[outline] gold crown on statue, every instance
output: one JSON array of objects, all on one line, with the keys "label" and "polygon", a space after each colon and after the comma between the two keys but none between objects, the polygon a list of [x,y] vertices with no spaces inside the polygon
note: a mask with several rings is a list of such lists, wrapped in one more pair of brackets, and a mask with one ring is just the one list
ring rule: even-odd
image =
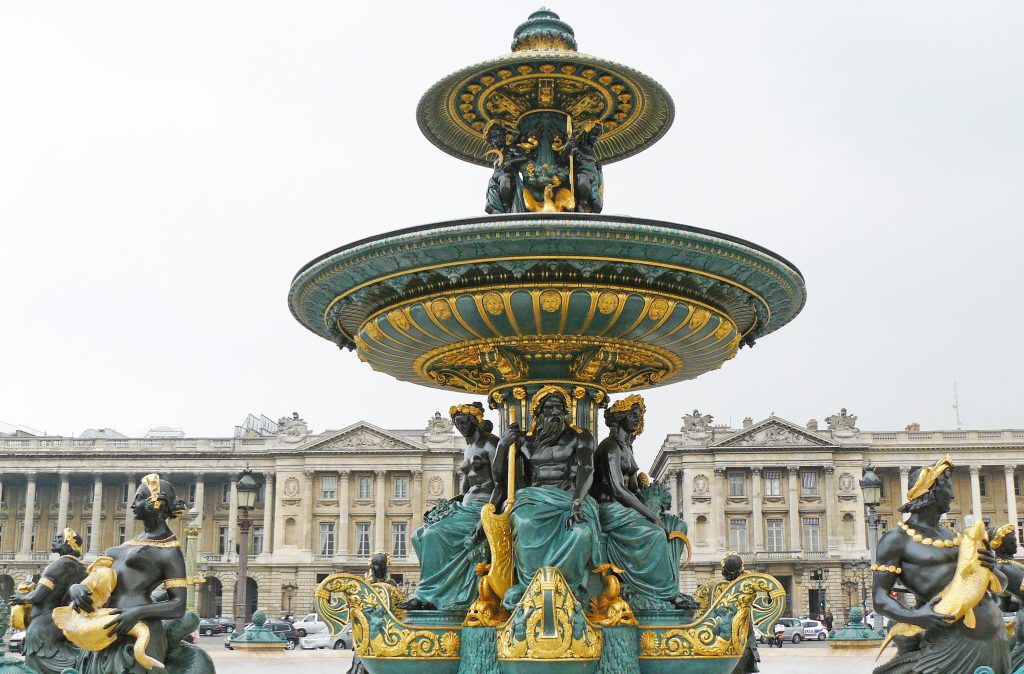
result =
[{"label": "gold crown on statue", "polygon": [[907,498],[911,501],[927,493],[942,474],[948,469],[952,467],[952,461],[950,455],[948,454],[938,461],[934,466],[922,468],[916,481],[912,488],[907,493]]}]

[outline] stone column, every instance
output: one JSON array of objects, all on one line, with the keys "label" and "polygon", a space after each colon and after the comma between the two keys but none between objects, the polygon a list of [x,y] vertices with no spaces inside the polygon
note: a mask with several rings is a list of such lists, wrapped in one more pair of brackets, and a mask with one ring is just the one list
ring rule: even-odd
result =
[{"label": "stone column", "polygon": [[[900,491],[900,501],[898,505],[901,505],[907,502],[908,498],[909,484],[909,476],[910,468],[902,465],[899,469]],[[903,513],[899,516],[905,520],[909,515],[909,513]]]},{"label": "stone column", "polygon": [[88,553],[98,555],[101,551],[101,539],[103,483],[101,474],[97,474],[94,478],[94,486],[91,516],[91,532]]},{"label": "stone column", "polygon": [[33,471],[26,474],[27,482],[25,497],[25,516],[23,524],[23,531],[20,551],[23,555],[32,552],[32,538],[34,529],[34,525],[36,486],[36,475]]},{"label": "stone column", "polygon": [[728,522],[725,516],[725,507],[726,503],[724,486],[725,480],[725,467],[715,466],[713,470],[712,499],[711,509],[712,517],[713,540],[717,552],[726,549],[728,538]]},{"label": "stone column", "polygon": [[982,521],[982,511],[980,489],[980,466],[972,464],[969,468],[971,487],[972,512],[975,522]]},{"label": "stone column", "polygon": [[412,472],[411,498],[412,514],[410,535],[422,526],[422,519],[425,508],[423,503],[422,486],[423,471],[415,468]]},{"label": "stone column", "polygon": [[[195,499],[192,505],[198,512],[198,520],[201,531],[197,540],[197,549],[201,552],[203,545],[202,534],[202,529],[206,528],[216,533],[216,526],[204,527],[205,521],[205,508],[204,508],[205,494],[204,475],[198,472],[194,474],[195,488]],[[207,540],[211,535],[207,533]]]},{"label": "stone column", "polygon": [[238,540],[238,505],[237,482],[229,473],[230,487],[229,506],[228,538],[225,553],[224,561],[229,561],[236,559],[235,550],[235,546]]},{"label": "stone column", "polygon": [[826,534],[827,548],[828,552],[838,551],[839,545],[839,528],[837,507],[838,503],[835,496],[834,473],[835,469],[834,465],[826,465],[823,469],[823,483],[822,496],[826,510],[826,522],[827,530]]},{"label": "stone column", "polygon": [[799,516],[799,465],[792,465],[787,467],[788,477],[788,489],[787,500],[789,511],[790,550],[794,552],[802,551],[801,528],[801,524]]},{"label": "stone column", "polygon": [[0,503],[4,502],[3,501],[4,486],[3,481],[1,476],[0,479]]},{"label": "stone column", "polygon": [[128,499],[125,504],[125,535],[126,541],[134,538],[134,532],[135,524],[134,513],[131,507],[132,502],[134,498],[135,490],[134,486],[136,483],[134,475],[128,474],[127,478],[128,490]]},{"label": "stone column", "polygon": [[[1007,502],[1007,515],[1009,522],[1016,527],[1018,518],[1017,509],[1016,496],[1014,490],[1014,477],[1016,465],[1010,464],[1004,466],[1005,485]],[[1020,537],[1020,531],[1016,534]]]},{"label": "stone column", "polygon": [[858,552],[863,551],[865,558],[871,557],[868,551],[866,519],[866,509],[864,504],[862,491],[859,487],[860,480],[863,476],[861,468],[850,466],[850,472],[854,475],[855,485],[859,485],[854,490],[856,507],[855,512],[855,538]]},{"label": "stone column", "polygon": [[317,550],[319,541],[314,538],[318,532],[314,532],[314,524],[313,520],[314,506],[316,498],[314,491],[314,485],[315,471],[310,468],[303,469],[302,497],[305,511],[304,516],[302,536],[303,543],[301,548],[305,550]]},{"label": "stone column", "polygon": [[338,517],[337,546],[337,556],[344,561],[347,557],[349,553],[349,517],[348,510],[350,494],[349,489],[350,472],[346,469],[339,472],[338,497],[339,508]]},{"label": "stone column", "polygon": [[671,498],[670,512],[677,512],[679,503],[678,484],[677,473],[674,469],[666,472],[665,478],[668,486]]},{"label": "stone column", "polygon": [[386,523],[385,512],[386,507],[385,484],[386,471],[378,469],[375,473],[375,513],[374,536],[374,548],[371,553],[386,551],[385,544],[385,533],[384,531]]},{"label": "stone column", "polygon": [[752,505],[753,549],[756,552],[764,551],[763,528],[761,466],[754,466],[751,468],[752,474],[751,501]]},{"label": "stone column", "polygon": [[686,472],[686,468],[680,468],[677,473],[676,488],[676,492],[678,496],[678,500],[677,509],[673,513],[682,517],[685,509],[685,505],[686,501],[685,496]]},{"label": "stone column", "polygon": [[58,502],[58,521],[57,521],[58,535],[68,526],[69,504],[70,498],[69,475],[66,471],[59,474],[60,484]]},{"label": "stone column", "polygon": [[273,493],[274,491],[274,473],[268,473],[264,475],[263,530],[263,541],[261,554],[268,555],[273,552],[272,538],[274,503]]}]

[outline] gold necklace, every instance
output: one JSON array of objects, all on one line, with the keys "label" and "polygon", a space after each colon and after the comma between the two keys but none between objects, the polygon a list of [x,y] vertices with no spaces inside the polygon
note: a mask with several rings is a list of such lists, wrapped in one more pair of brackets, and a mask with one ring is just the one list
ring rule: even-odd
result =
[{"label": "gold necklace", "polygon": [[953,540],[925,537],[904,522],[899,522],[896,524],[908,534],[914,541],[927,545],[931,545],[938,548],[951,548],[960,544],[960,533],[955,531],[955,536]]},{"label": "gold necklace", "polygon": [[165,548],[180,547],[180,542],[175,538],[174,534],[171,534],[163,539],[131,539],[125,542],[129,545],[135,545],[156,547]]}]

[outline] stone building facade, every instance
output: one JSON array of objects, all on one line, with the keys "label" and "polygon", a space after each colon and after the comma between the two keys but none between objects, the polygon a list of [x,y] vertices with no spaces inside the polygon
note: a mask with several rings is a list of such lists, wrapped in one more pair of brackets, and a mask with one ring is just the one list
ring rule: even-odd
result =
[{"label": "stone building facade", "polygon": [[[392,555],[391,572],[411,587],[418,579],[418,565],[410,538],[433,502],[458,494],[458,470],[465,444],[448,419],[437,414],[421,430],[393,432],[361,421],[342,430],[311,434],[301,418],[283,418],[276,434],[204,438],[162,437],[130,438],[109,432],[77,437],[0,436],[0,596],[6,597],[27,574],[41,571],[52,557],[48,551],[54,534],[69,525],[86,537],[86,561],[141,531],[128,507],[142,476],[155,471],[175,485],[178,497],[201,514],[197,571],[209,578],[199,591],[198,604],[202,616],[232,615],[232,596],[237,570],[237,479],[248,465],[261,485],[253,517],[248,571],[251,603],[274,614],[308,612],[315,587],[328,574],[343,571],[364,573],[371,553],[382,549]],[[171,521],[184,546],[187,516]]]},{"label": "stone building facade", "polygon": [[781,580],[788,590],[790,615],[816,615],[823,606],[841,618],[852,605],[860,605],[863,589],[870,587],[870,574],[865,568],[869,556],[865,509],[859,483],[866,465],[872,465],[884,483],[883,500],[878,509],[879,535],[905,517],[897,509],[906,500],[910,470],[923,464],[931,464],[948,453],[953,459],[955,501],[944,523],[960,530],[968,517],[997,524],[1012,522],[1022,526],[1021,475],[1020,464],[1024,464],[1024,430],[980,430],[924,431],[913,424],[903,431],[862,432],[856,426],[856,417],[843,410],[827,418],[821,429],[815,419],[801,425],[773,416],[756,423],[748,418],[739,429],[713,425],[713,417],[694,412],[685,416],[681,432],[666,437],[652,465],[651,476],[670,485],[674,507],[683,511],[694,547],[693,564],[683,571],[683,590],[692,591],[715,572],[725,551],[740,551],[750,568],[768,572]]}]

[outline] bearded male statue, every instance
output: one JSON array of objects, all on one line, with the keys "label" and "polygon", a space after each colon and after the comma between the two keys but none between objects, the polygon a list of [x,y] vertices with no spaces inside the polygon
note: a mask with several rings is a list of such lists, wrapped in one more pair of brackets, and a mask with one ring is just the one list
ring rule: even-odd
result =
[{"label": "bearded male statue", "polygon": [[534,420],[530,430],[524,434],[517,424],[510,424],[499,441],[492,470],[495,476],[495,498],[503,501],[507,475],[507,455],[514,444],[516,453],[516,469],[525,487],[516,491],[511,514],[514,561],[516,575],[515,584],[506,592],[503,602],[506,608],[513,609],[537,571],[544,566],[558,567],[578,598],[586,597],[588,576],[601,563],[598,504],[588,494],[593,481],[595,442],[589,432],[574,425],[568,414],[568,393],[559,386],[544,386],[532,397],[530,410]]}]

